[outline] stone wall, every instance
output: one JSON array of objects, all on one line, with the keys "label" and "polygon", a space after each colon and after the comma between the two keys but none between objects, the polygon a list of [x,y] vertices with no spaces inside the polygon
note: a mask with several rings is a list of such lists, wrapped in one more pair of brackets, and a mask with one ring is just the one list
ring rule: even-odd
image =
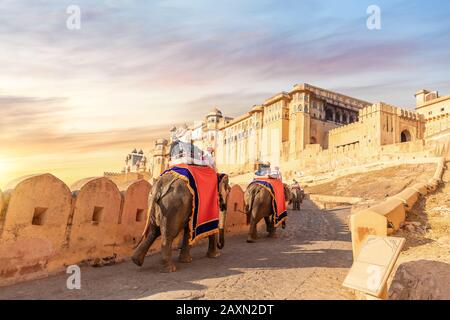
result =
[{"label": "stone wall", "polygon": [[[124,260],[130,256],[136,243],[140,238],[146,223],[148,211],[148,199],[151,189],[150,183],[144,180],[138,180],[118,185],[111,180],[105,177],[83,179],[69,187],[63,182],[51,174],[43,174],[20,178],[9,184],[3,192],[0,191],[0,286],[22,281],[47,276],[52,273],[63,271],[67,265],[85,263],[98,266]],[[246,216],[242,213],[244,206],[243,190],[235,184],[231,191],[228,206],[227,232],[233,232],[246,226]],[[155,249],[159,243],[154,244]]]},{"label": "stone wall", "polygon": [[426,159],[435,157],[437,148],[426,145],[425,140],[420,140],[381,146],[370,146],[357,144],[351,144],[338,148],[328,149],[324,150],[318,145],[309,145],[302,153],[300,159],[283,162],[281,166],[283,177],[301,179],[302,176],[315,175],[359,166],[374,163],[398,161],[406,161],[418,159],[422,159],[423,162],[427,162]]},{"label": "stone wall", "polygon": [[353,257],[356,258],[359,253],[361,245],[368,235],[374,235],[385,236],[390,235],[397,231],[405,220],[407,213],[410,212],[417,200],[431,192],[435,191],[441,182],[444,171],[446,168],[445,158],[441,157],[437,162],[436,170],[433,177],[426,183],[419,183],[407,188],[398,194],[386,199],[375,205],[366,209],[357,212],[350,217],[350,227],[352,238]]}]

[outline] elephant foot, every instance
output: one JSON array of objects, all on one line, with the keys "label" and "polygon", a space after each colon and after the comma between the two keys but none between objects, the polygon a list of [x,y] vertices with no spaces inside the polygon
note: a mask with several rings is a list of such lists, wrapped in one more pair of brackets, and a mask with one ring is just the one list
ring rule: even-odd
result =
[{"label": "elephant foot", "polygon": [[143,265],[144,259],[140,257],[136,256],[132,256],[131,259],[137,266],[141,267]]},{"label": "elephant foot", "polygon": [[270,238],[278,238],[279,237],[274,231],[273,233],[269,233],[268,236]]},{"label": "elephant foot", "polygon": [[256,242],[257,238],[249,237],[247,239],[247,243],[252,243]]},{"label": "elephant foot", "polygon": [[180,255],[179,258],[179,262],[184,263],[191,263],[193,259],[192,258],[190,255]]},{"label": "elephant foot", "polygon": [[208,251],[207,253],[207,257],[210,258],[216,258],[220,256],[220,252],[216,250],[217,251],[211,251],[213,252]]},{"label": "elephant foot", "polygon": [[176,270],[176,266],[172,264],[168,265],[165,265],[160,268],[160,272],[163,273],[168,273],[175,272]]}]

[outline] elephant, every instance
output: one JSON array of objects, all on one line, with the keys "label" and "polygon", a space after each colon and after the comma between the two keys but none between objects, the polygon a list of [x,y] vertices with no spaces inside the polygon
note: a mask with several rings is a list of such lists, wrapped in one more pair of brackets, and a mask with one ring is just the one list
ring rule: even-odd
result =
[{"label": "elephant", "polygon": [[[170,174],[166,174],[158,178],[153,187],[151,195],[149,199],[149,214],[147,223],[143,235],[137,245],[131,259],[137,266],[142,266],[146,255],[150,247],[157,238],[161,236],[161,272],[172,272],[176,271],[176,267],[172,261],[172,244],[174,239],[183,231],[183,239],[179,259],[181,263],[191,263],[189,236],[190,238],[189,226],[192,210],[193,197],[189,190],[186,182],[181,179]],[[224,175],[218,184],[219,202],[219,235],[215,234],[208,236],[209,240],[209,245],[207,253],[207,257],[212,258],[217,258],[220,254],[217,249],[222,249],[225,244],[226,205],[230,188],[228,175]]]},{"label": "elephant", "polygon": [[[247,188],[244,195],[245,205],[245,209],[248,219],[250,222],[249,232],[247,242],[252,243],[257,239],[257,225],[260,220],[264,218],[266,225],[267,232],[269,237],[276,237],[276,228],[274,224],[273,217],[274,213],[272,203],[272,196],[267,189],[258,184],[250,184]],[[292,203],[292,194],[287,184],[283,184],[285,198],[288,203]],[[283,227],[284,229],[284,222]]]},{"label": "elephant", "polygon": [[305,199],[305,194],[304,190],[299,187],[291,187],[291,191],[293,200],[292,199],[293,206],[293,210],[299,210],[301,209],[300,205],[302,204],[304,197]]}]

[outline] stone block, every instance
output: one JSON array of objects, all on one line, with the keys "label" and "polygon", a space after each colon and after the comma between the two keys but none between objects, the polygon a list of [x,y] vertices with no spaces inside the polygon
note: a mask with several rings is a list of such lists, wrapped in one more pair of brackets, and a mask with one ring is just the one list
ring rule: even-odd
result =
[{"label": "stone block", "polygon": [[115,254],[116,240],[122,199],[118,187],[108,178],[101,177],[84,179],[74,184],[71,188],[75,197],[73,214],[72,219],[69,244],[67,252],[67,259],[69,263],[76,263],[82,261],[92,262],[95,264],[103,259],[111,259]]},{"label": "stone block", "polygon": [[1,210],[4,214],[0,237],[0,283],[15,282],[42,275],[62,267],[63,263],[60,259],[61,251],[66,239],[66,231],[72,203],[72,196],[70,190],[62,181],[50,174],[42,174],[20,178],[9,184],[5,192],[8,196],[9,202],[6,210]]},{"label": "stone block", "polygon": [[406,188],[406,189],[392,197],[394,199],[398,199],[402,201],[405,206],[405,210],[408,212],[410,211],[418,199],[420,194],[418,191],[413,188]]},{"label": "stone block", "polygon": [[142,179],[120,185],[118,186],[122,194],[123,203],[118,225],[116,241],[117,247],[116,252],[122,257],[131,255],[134,247],[140,239],[145,227],[148,215],[149,195],[151,188],[150,183]]},{"label": "stone block", "polygon": [[350,220],[350,226],[352,241],[352,245],[353,255],[354,261],[358,257],[361,246],[365,240],[368,235],[387,236],[387,227],[388,221],[385,216],[373,211],[367,209],[351,215]]}]

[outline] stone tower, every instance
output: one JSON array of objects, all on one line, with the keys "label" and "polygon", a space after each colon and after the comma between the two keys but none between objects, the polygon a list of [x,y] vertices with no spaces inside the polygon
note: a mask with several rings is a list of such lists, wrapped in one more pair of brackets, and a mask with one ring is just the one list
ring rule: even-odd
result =
[{"label": "stone tower", "polygon": [[166,169],[168,162],[168,152],[169,154],[168,145],[168,141],[165,139],[157,139],[155,142],[155,147],[153,155],[152,174],[152,178],[156,178]]}]

